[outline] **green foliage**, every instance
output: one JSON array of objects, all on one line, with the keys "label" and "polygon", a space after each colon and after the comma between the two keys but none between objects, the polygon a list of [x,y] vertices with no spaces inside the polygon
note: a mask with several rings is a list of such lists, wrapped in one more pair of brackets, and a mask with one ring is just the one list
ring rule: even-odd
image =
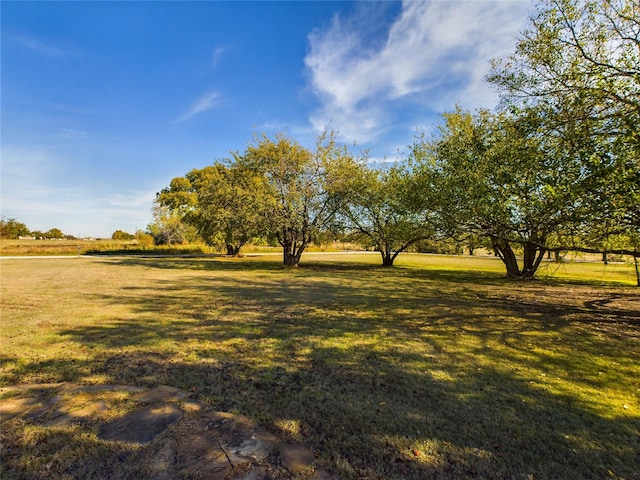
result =
[{"label": "green foliage", "polygon": [[197,170],[176,179],[158,195],[157,202],[186,224],[192,226],[208,244],[226,244],[227,252],[235,255],[247,241],[260,236],[283,246],[285,265],[296,266],[302,253],[315,238],[334,238],[341,233],[354,235],[363,244],[380,250],[384,265],[392,265],[397,255],[419,241],[442,242],[449,238],[467,245],[471,254],[477,245],[489,246],[504,262],[508,277],[533,278],[546,252],[573,249],[598,252],[611,251],[640,257],[640,23],[640,4],[634,0],[541,0],[529,26],[517,41],[515,53],[508,58],[494,60],[489,80],[503,92],[500,113],[456,111],[444,115],[444,123],[433,139],[417,138],[408,159],[387,169],[370,169],[365,162],[354,160],[345,147],[337,145],[332,134],[320,135],[314,152],[281,133],[271,139],[263,135],[230,161]]},{"label": "green foliage", "polygon": [[136,243],[139,247],[143,248],[150,247],[154,245],[154,237],[150,234],[141,230],[137,230],[135,236]]},{"label": "green foliage", "polygon": [[155,203],[153,210],[153,222],[148,225],[148,232],[154,239],[156,245],[171,245],[184,243],[186,239],[186,227],[182,220],[182,218],[178,213],[159,203]]},{"label": "green foliage", "polygon": [[30,234],[29,230],[25,224],[18,221],[14,218],[6,218],[3,216],[0,220],[0,238],[9,239],[16,239],[21,236],[26,236]]},{"label": "green foliage", "polygon": [[412,251],[422,253],[436,254],[453,255],[459,255],[463,253],[462,243],[450,240],[422,240],[412,245],[407,251]]},{"label": "green foliage", "polygon": [[121,240],[125,241],[134,239],[136,237],[133,235],[128,233],[121,230],[115,230],[111,237],[112,240]]},{"label": "green foliage", "polygon": [[399,254],[409,248],[413,244],[435,234],[423,207],[428,192],[416,189],[415,172],[405,165],[396,164],[385,170],[371,169],[363,162],[358,163],[354,162],[342,171],[341,193],[345,200],[341,205],[340,213],[344,221],[344,228],[357,234],[359,242],[366,247],[372,246],[381,253],[383,266],[391,266]]},{"label": "green foliage", "polygon": [[581,1],[577,0],[541,0],[538,12],[531,20],[531,27],[523,33],[517,44],[515,54],[505,60],[495,60],[489,80],[503,91],[503,103],[513,109],[534,108],[543,113],[548,130],[561,139],[568,154],[580,157],[585,186],[581,206],[590,219],[583,226],[575,243],[579,246],[602,243],[610,234],[623,233],[636,237],[640,231],[640,104],[640,4],[634,0]]},{"label": "green foliage", "polygon": [[243,167],[241,163],[218,162],[202,169],[194,169],[183,177],[173,178],[170,187],[157,194],[157,202],[179,215],[185,223],[194,228],[199,236],[207,245],[213,246],[224,245],[228,255],[237,255],[245,244],[265,231],[268,208],[268,203],[263,176],[250,169]]},{"label": "green foliage", "polygon": [[335,185],[343,180],[340,167],[344,164],[348,164],[350,157],[346,149],[336,143],[333,134],[325,133],[318,137],[315,151],[309,150],[283,134],[278,134],[273,140],[263,135],[248,146],[244,155],[235,157],[243,168],[263,177],[265,189],[265,204],[268,213],[267,230],[268,234],[275,237],[283,249],[283,263],[287,266],[297,266],[302,254],[309,245],[320,233],[333,226],[333,221],[343,198],[341,194],[342,190]]},{"label": "green foliage", "polygon": [[44,233],[44,237],[48,239],[61,239],[65,238],[65,234],[59,229],[57,228],[53,228]]},{"label": "green foliage", "polygon": [[[505,263],[508,277],[531,278],[539,266],[545,252],[553,246],[553,241],[561,233],[574,231],[582,222],[581,198],[585,188],[580,158],[563,152],[564,144],[545,130],[536,111],[530,110],[517,116],[504,114],[493,115],[483,111],[473,114],[459,110],[446,114],[438,136],[428,143],[422,138],[413,147],[412,160],[420,171],[426,190],[439,193],[431,198],[441,219],[439,224],[452,237],[482,236],[491,240],[491,246]],[[515,251],[516,246],[523,250],[522,266],[518,264]]]}]

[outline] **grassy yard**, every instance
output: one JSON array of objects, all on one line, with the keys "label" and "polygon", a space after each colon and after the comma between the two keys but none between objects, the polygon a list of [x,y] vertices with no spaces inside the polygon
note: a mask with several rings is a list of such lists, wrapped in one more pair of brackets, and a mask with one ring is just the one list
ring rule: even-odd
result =
[{"label": "grassy yard", "polygon": [[[631,265],[551,264],[543,268],[539,281],[517,282],[505,280],[500,262],[490,258],[401,255],[394,269],[378,268],[378,255],[310,255],[304,256],[300,269],[282,269],[279,257],[215,258],[138,258],[132,257],[2,260],[0,385],[61,382],[88,384],[170,385],[194,392],[194,397],[224,410],[248,415],[283,439],[306,442],[314,449],[319,465],[341,479],[489,478],[494,479],[640,479],[640,294]],[[132,453],[101,445],[93,434],[74,429],[49,430],[35,423],[8,421],[2,425],[3,445],[1,478],[83,478],[75,464],[113,461]],[[120,478],[132,478],[132,473],[120,472]]]}]

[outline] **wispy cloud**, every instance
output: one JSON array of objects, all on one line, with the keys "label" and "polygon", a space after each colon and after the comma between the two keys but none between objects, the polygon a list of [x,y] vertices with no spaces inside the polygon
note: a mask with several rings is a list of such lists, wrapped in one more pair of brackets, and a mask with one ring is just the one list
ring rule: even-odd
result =
[{"label": "wispy cloud", "polygon": [[77,140],[82,139],[87,137],[87,132],[85,131],[75,129],[71,128],[57,128],[58,136],[63,139],[73,140]]},{"label": "wispy cloud", "polygon": [[439,110],[450,109],[457,100],[467,107],[493,106],[496,99],[495,92],[484,81],[492,57],[507,55],[514,47],[516,35],[526,22],[529,2],[505,2],[493,1],[471,2],[418,2],[406,1],[392,23],[378,23],[378,35],[371,36],[370,11],[358,11],[349,18],[336,16],[328,28],[315,30],[308,36],[310,49],[304,61],[309,73],[311,88],[320,100],[320,106],[311,116],[310,121],[319,130],[329,123],[334,126],[345,140],[365,143],[386,130],[395,119],[390,112],[407,101],[426,109]]},{"label": "wispy cloud", "polygon": [[220,95],[215,91],[213,91],[203,95],[195,101],[185,114],[176,120],[176,123],[181,123],[186,121],[197,115],[210,110],[216,107],[219,103],[220,99]]},{"label": "wispy cloud", "polygon": [[222,47],[217,47],[212,51],[211,60],[211,64],[214,69],[217,67],[224,53],[226,53],[227,49],[228,48]]},{"label": "wispy cloud", "polygon": [[53,58],[60,58],[76,56],[77,52],[73,48],[61,46],[58,42],[40,38],[27,34],[18,34],[10,37],[15,43],[21,46],[46,57]]}]

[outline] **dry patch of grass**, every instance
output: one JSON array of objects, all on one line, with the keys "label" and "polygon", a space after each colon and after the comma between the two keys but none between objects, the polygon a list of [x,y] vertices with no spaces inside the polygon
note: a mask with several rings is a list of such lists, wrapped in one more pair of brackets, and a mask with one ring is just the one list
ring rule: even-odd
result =
[{"label": "dry patch of grass", "polygon": [[1,239],[0,244],[0,256],[47,256],[97,254],[157,254],[161,255],[190,254],[208,254],[213,253],[212,249],[204,245],[166,245],[158,246],[150,245],[146,246],[140,245],[135,241],[101,240],[12,240]]},{"label": "dry patch of grass", "polygon": [[[278,257],[232,259],[192,258],[92,258],[2,261],[2,384],[59,382],[131,384],[150,387],[165,383],[193,392],[197,399],[252,417],[284,439],[307,442],[314,448],[319,465],[343,479],[504,478],[633,478],[640,469],[640,295],[637,289],[597,277],[588,284],[576,283],[581,267],[568,266],[564,273],[572,282],[551,281],[511,282],[504,279],[500,263],[490,259],[412,255],[401,256],[397,268],[380,269],[376,255],[308,255],[299,269],[283,270]],[[57,434],[37,425],[9,421],[2,425],[5,448],[2,465],[2,478],[88,478],[102,467],[98,457],[139,454],[108,451],[93,435],[72,430]],[[57,470],[46,465],[67,449],[73,464]],[[133,472],[111,471],[110,478],[128,478]]]}]

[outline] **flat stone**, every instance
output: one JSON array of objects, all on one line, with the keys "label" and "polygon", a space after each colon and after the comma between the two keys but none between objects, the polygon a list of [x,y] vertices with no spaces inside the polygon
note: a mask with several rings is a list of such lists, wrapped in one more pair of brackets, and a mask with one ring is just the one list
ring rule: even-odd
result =
[{"label": "flat stone", "polygon": [[138,393],[143,392],[146,390],[145,388],[132,386],[123,385],[107,384],[102,384],[98,385],[85,385],[71,388],[66,390],[69,393],[90,393],[113,392]]},{"label": "flat stone", "polygon": [[280,456],[283,464],[287,470],[293,474],[300,474],[309,471],[313,466],[315,459],[314,455],[310,447],[299,443],[293,444],[284,444],[280,445]]},{"label": "flat stone", "polygon": [[249,461],[260,462],[269,456],[275,449],[279,443],[262,438],[254,434],[235,447],[227,447],[231,460],[234,465]]},{"label": "flat stone", "polygon": [[149,460],[149,480],[172,480],[173,478],[172,471],[176,453],[176,448],[175,441],[169,437],[164,437],[156,447],[154,452]]},{"label": "flat stone", "polygon": [[68,403],[60,410],[65,413],[43,424],[48,427],[65,427],[77,423],[89,421],[95,417],[99,413],[104,411],[108,408],[106,404],[102,399],[85,405],[81,408],[72,410]]},{"label": "flat stone", "polygon": [[224,453],[220,450],[209,452],[203,457],[199,461],[196,469],[184,470],[180,472],[182,478],[197,478],[201,480],[225,480],[232,471],[232,466]]},{"label": "flat stone", "polygon": [[191,396],[191,393],[178,388],[165,385],[162,385],[150,390],[145,391],[133,396],[132,399],[143,403],[153,403],[173,401],[183,400]]},{"label": "flat stone", "polygon": [[162,404],[160,405],[151,405],[128,413],[123,416],[101,426],[98,432],[98,438],[105,440],[121,441],[140,444],[149,443],[168,428],[172,424],[182,417],[182,412],[177,406],[170,404]]},{"label": "flat stone", "polygon": [[178,467],[176,472],[179,478],[195,478],[213,480],[224,480],[231,472],[233,467],[224,451],[219,444],[216,437],[202,429],[203,425],[202,421],[184,421],[176,428],[175,433],[177,441],[176,463]]},{"label": "flat stone", "polygon": [[25,412],[34,406],[40,403],[40,399],[35,397],[25,397],[23,398],[13,398],[0,402],[0,422],[2,422],[10,419]]},{"label": "flat stone", "polygon": [[[48,427],[63,427],[85,422],[85,430],[96,424],[99,440],[147,444],[143,458],[145,477],[154,480],[175,480],[179,478],[198,478],[202,480],[268,480],[276,472],[283,473],[279,464],[272,464],[275,452],[280,450],[281,463],[292,476],[302,475],[317,480],[334,480],[328,473],[320,469],[314,470],[314,456],[311,448],[302,444],[281,444],[280,439],[245,416],[215,410],[212,406],[190,398],[191,392],[164,385],[152,389],[114,384],[75,386],[66,384],[7,386],[3,394],[15,394],[23,396],[0,401],[0,421],[19,415],[22,420],[40,418]],[[105,423],[105,413],[111,404],[124,398],[138,403],[134,405],[137,409]]]},{"label": "flat stone", "polygon": [[334,477],[329,474],[329,473],[322,469],[316,469],[316,470],[313,475],[311,480],[334,480]]},{"label": "flat stone", "polygon": [[54,413],[54,415],[60,416],[60,415],[68,413],[75,409],[78,409],[78,401],[74,400],[66,399],[58,403],[58,407]]},{"label": "flat stone", "polygon": [[48,413],[51,409],[59,403],[62,397],[58,396],[45,400],[43,403],[28,411],[23,417],[24,420],[31,420],[36,419],[42,417]]},{"label": "flat stone", "polygon": [[40,384],[34,383],[29,384],[21,384],[8,386],[0,388],[0,394],[10,393],[17,392],[39,392],[39,393],[54,389],[58,389],[64,386],[64,383],[44,383]]},{"label": "flat stone", "polygon": [[262,466],[252,466],[249,471],[245,472],[242,474],[233,476],[228,480],[267,480],[267,469]]}]

